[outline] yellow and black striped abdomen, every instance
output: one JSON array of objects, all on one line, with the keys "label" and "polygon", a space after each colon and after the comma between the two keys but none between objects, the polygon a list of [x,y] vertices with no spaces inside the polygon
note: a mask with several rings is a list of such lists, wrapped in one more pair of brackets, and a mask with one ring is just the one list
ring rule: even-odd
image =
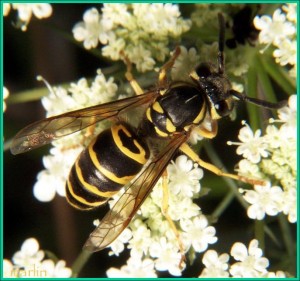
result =
[{"label": "yellow and black striped abdomen", "polygon": [[99,134],[79,156],[72,168],[66,186],[66,194],[68,202],[76,208],[88,210],[100,206],[121,189],[125,185],[131,181],[140,171],[149,158],[150,154],[147,144],[141,140],[130,126],[123,123],[115,125]]}]

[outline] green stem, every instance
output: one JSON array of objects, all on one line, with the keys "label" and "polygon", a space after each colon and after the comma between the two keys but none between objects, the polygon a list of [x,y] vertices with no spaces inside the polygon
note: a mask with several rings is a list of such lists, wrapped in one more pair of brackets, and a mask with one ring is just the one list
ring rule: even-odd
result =
[{"label": "green stem", "polygon": [[262,85],[263,94],[266,98],[268,100],[274,102],[276,101],[276,97],[270,78],[264,68],[263,62],[264,58],[262,55],[258,54],[257,54],[255,58],[255,62],[257,74],[261,87]]},{"label": "green stem", "polygon": [[[238,187],[235,181],[227,177],[223,177],[224,181],[226,182],[230,189],[230,190],[234,195],[243,207],[246,209],[248,208],[248,204],[246,202],[243,197],[238,190]],[[213,164],[218,167],[224,167],[224,165],[221,160],[217,154],[214,150],[212,146],[209,142],[205,142],[204,145],[205,148],[211,160],[212,164]],[[223,169],[224,172],[227,172],[226,169]]]},{"label": "green stem", "polygon": [[235,195],[231,190],[223,199],[215,209],[211,215],[214,219],[218,219],[227,208],[235,197]]},{"label": "green stem", "polygon": [[255,237],[259,242],[259,246],[264,252],[265,246],[265,224],[264,220],[255,220]]},{"label": "green stem", "polygon": [[41,87],[43,88],[32,89],[15,94],[9,96],[7,100],[7,104],[21,103],[34,101],[39,100],[43,97],[47,95],[49,92],[49,90],[45,87]]},{"label": "green stem", "polygon": [[[252,97],[256,97],[257,89],[257,74],[255,66],[251,65],[250,66],[248,70],[247,77],[246,92],[247,96]],[[250,127],[254,130],[258,129],[259,127],[258,108],[248,103],[246,105],[248,113],[248,120]]]},{"label": "green stem", "polygon": [[72,266],[72,278],[76,278],[77,277],[81,270],[88,260],[93,253],[85,250],[82,250],[80,254],[75,261]]},{"label": "green stem", "polygon": [[291,260],[293,260],[295,255],[295,243],[293,238],[291,232],[286,216],[281,213],[281,214],[278,215],[278,219],[281,230],[283,237],[283,241],[285,245],[286,249]]},{"label": "green stem", "polygon": [[[263,66],[266,71],[279,86],[289,95],[290,95],[296,92],[296,87],[295,82],[288,74],[286,70],[285,70],[276,63],[272,57],[266,56],[261,59],[261,61]],[[273,100],[274,103],[277,100]]]}]

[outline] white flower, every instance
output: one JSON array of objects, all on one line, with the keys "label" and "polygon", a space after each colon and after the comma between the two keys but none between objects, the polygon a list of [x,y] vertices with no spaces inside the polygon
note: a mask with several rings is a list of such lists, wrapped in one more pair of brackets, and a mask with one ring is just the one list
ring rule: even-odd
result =
[{"label": "white flower", "polygon": [[197,252],[204,252],[207,248],[209,244],[213,244],[217,241],[217,237],[215,237],[216,231],[214,227],[208,225],[208,221],[204,215],[200,215],[190,220],[181,220],[180,223],[183,232],[182,235],[183,242],[186,248],[192,247]]},{"label": "white flower", "polygon": [[66,262],[60,259],[56,264],[50,259],[43,260],[45,255],[44,251],[39,250],[39,245],[38,241],[34,238],[30,238],[25,240],[21,247],[21,250],[16,252],[13,256],[12,260],[13,264],[8,260],[4,260],[3,264],[4,270],[4,274],[6,277],[23,278],[32,278],[41,277],[45,278],[54,277],[58,277],[65,278],[70,277],[72,272],[70,268],[65,267]]},{"label": "white flower", "polygon": [[[84,147],[84,144],[89,143],[94,135],[101,131],[104,126],[102,122],[94,128],[94,134],[88,133],[84,130],[80,132],[77,132],[52,142],[53,147],[50,151],[50,155],[43,157],[43,162],[45,169],[38,174],[36,183],[34,186],[34,195],[39,201],[46,202],[51,201],[57,192],[61,196],[65,196],[65,184],[71,168],[79,154]],[[113,99],[117,91],[117,86],[114,82],[113,78],[106,79],[99,69],[96,75],[90,86],[86,78],[82,78],[76,83],[71,83],[68,89],[52,87],[44,80],[49,90],[49,95],[42,98],[42,103],[47,111],[47,116],[53,116],[73,110],[90,106],[101,103],[107,102]]]},{"label": "white flower", "polygon": [[278,47],[273,53],[276,62],[283,66],[288,64],[293,65],[297,64],[296,63],[296,60],[297,44],[296,40],[291,41],[291,40],[284,38],[281,43]]},{"label": "white flower", "polygon": [[[278,110],[278,115],[279,119],[285,123],[281,126],[285,129],[288,129],[292,131],[289,133],[289,137],[292,133],[295,133],[295,130],[297,122],[297,95],[291,95],[288,101],[288,106],[286,106]],[[288,131],[284,132],[287,133],[287,132]],[[297,137],[294,135],[293,135],[293,136]]]},{"label": "white flower", "polygon": [[225,253],[224,253],[219,256],[217,252],[213,250],[207,250],[203,256],[202,262],[205,266],[199,277],[204,278],[224,278],[229,277],[228,267],[229,255]]},{"label": "white flower", "polygon": [[3,262],[3,277],[6,278],[17,277],[15,276],[14,275],[14,267],[10,260],[4,259]]},{"label": "white flower", "polygon": [[154,270],[154,262],[150,259],[145,259],[143,260],[131,257],[127,262],[127,265],[122,266],[121,269],[118,269],[113,267],[109,269],[108,269],[106,273],[108,278],[153,278],[157,277],[157,276]]},{"label": "white flower", "polygon": [[285,273],[282,271],[278,271],[274,272],[269,272],[265,275],[267,276],[261,276],[264,278],[285,278],[287,277]]},{"label": "white flower", "polygon": [[266,268],[269,266],[269,262],[267,258],[262,257],[263,253],[261,249],[258,246],[258,240],[252,240],[249,245],[248,250],[245,245],[239,242],[237,242],[232,246],[230,254],[237,262],[232,265],[229,270],[232,276],[238,278],[249,277],[247,278],[254,277],[259,277],[267,272]]},{"label": "white flower", "polygon": [[170,182],[168,184],[171,192],[175,195],[179,194],[183,197],[192,197],[196,194],[200,192],[200,185],[199,181],[203,176],[203,170],[194,165],[192,161],[188,159],[186,155],[182,155],[176,158],[175,162],[172,161],[170,165],[169,164],[167,170]]},{"label": "white flower", "polygon": [[180,276],[181,274],[181,270],[179,267],[180,262],[181,258],[181,255],[177,248],[173,248],[172,244],[168,243],[165,237],[161,237],[158,241],[154,241],[151,246],[149,251],[151,257],[156,258],[155,263],[155,268],[159,271],[164,271],[168,270],[171,275],[176,276]]},{"label": "white flower", "polygon": [[281,206],[283,191],[279,186],[271,186],[269,182],[268,185],[263,186],[255,185],[253,190],[242,190],[242,193],[246,193],[243,196],[246,201],[251,204],[248,208],[247,213],[250,218],[255,219],[262,220],[265,216],[265,214],[272,216],[274,216],[281,212]]},{"label": "white flower", "polygon": [[286,14],[287,19],[291,22],[295,22],[296,24],[297,14],[297,4],[295,3],[292,3],[288,4],[284,4],[282,7],[282,9]]},{"label": "white flower", "polygon": [[151,239],[151,232],[150,230],[143,222],[138,219],[137,219],[132,222],[130,227],[131,227],[133,233],[132,238],[129,242],[128,248],[131,249],[131,256],[140,256],[140,258],[143,254],[147,254],[149,247],[151,247],[152,240]]},{"label": "white flower", "polygon": [[7,3],[3,3],[3,16],[7,16],[9,13],[11,9],[11,4]]},{"label": "white flower", "polygon": [[101,16],[96,8],[91,8],[84,13],[83,18],[84,21],[76,24],[73,29],[73,33],[74,37],[77,41],[84,42],[84,47],[87,49],[96,48],[99,42],[103,44],[107,44],[110,35],[106,32],[111,28],[111,25],[107,25],[107,20],[104,25],[101,20]]},{"label": "white flower", "polygon": [[257,29],[261,30],[259,37],[259,42],[266,44],[273,44],[277,46],[280,45],[282,40],[286,38],[286,36],[291,36],[295,34],[295,26],[286,20],[286,17],[284,13],[283,14],[279,8],[273,14],[272,18],[265,15],[260,17],[256,16],[254,19],[254,24]]},{"label": "white flower", "polygon": [[27,267],[40,262],[44,257],[44,252],[41,250],[39,250],[39,245],[38,241],[34,238],[30,238],[25,240],[21,247],[21,250],[16,252],[14,255],[12,259],[15,265],[17,265],[21,267]]},{"label": "white flower", "polygon": [[51,16],[52,12],[52,6],[49,4],[35,3],[37,4],[15,4],[17,3],[11,5],[13,9],[18,11],[18,17],[20,21],[22,31],[26,31],[32,16],[33,15],[39,19],[47,18]]},{"label": "white flower", "polygon": [[7,88],[5,87],[3,87],[3,113],[6,109],[6,104],[4,100],[8,98],[9,94],[9,92]]},{"label": "white flower", "polygon": [[154,4],[141,3],[137,4],[104,4],[102,10],[101,16],[94,7],[85,13],[93,12],[93,16],[84,17],[84,22],[79,23],[74,27],[73,31],[75,39],[79,41],[84,41],[84,46],[87,48],[97,47],[99,41],[107,46],[102,47],[102,54],[114,60],[123,59],[121,51],[129,58],[132,63],[136,64],[138,71],[143,72],[151,70],[155,67],[156,61],[164,61],[167,54],[169,53],[168,48],[170,40],[177,38],[191,27],[191,21],[181,19],[178,5],[168,4]]},{"label": "white flower", "polygon": [[282,199],[282,204],[281,208],[284,214],[288,215],[288,218],[289,222],[294,223],[298,222],[297,221],[297,192],[296,188],[291,188],[283,192]]},{"label": "white flower", "polygon": [[268,153],[266,149],[267,147],[262,138],[261,137],[261,132],[262,131],[258,130],[254,133],[253,132],[248,124],[244,121],[241,123],[245,125],[240,131],[238,137],[242,142],[241,143],[237,142],[227,142],[228,146],[234,144],[239,145],[237,149],[237,154],[239,155],[243,155],[243,157],[249,160],[253,163],[257,163],[261,161],[261,157],[267,157]]},{"label": "white flower", "polygon": [[128,228],[126,228],[117,238],[114,242],[110,244],[110,247],[112,251],[109,252],[109,255],[114,255],[119,256],[120,253],[125,249],[125,245],[123,244],[128,243],[128,242],[132,237],[132,231]]},{"label": "white flower", "polygon": [[66,263],[64,260],[60,260],[55,264],[53,260],[47,259],[48,260],[43,260],[39,268],[40,271],[44,270],[45,272],[46,270],[46,277],[49,278],[67,278],[71,277],[72,272],[70,268],[66,267]]},{"label": "white flower", "polygon": [[151,52],[142,45],[132,45],[127,47],[127,55],[129,59],[131,62],[136,64],[137,70],[141,72],[145,72],[150,70],[154,68],[155,62],[155,60],[150,56],[152,56]]}]

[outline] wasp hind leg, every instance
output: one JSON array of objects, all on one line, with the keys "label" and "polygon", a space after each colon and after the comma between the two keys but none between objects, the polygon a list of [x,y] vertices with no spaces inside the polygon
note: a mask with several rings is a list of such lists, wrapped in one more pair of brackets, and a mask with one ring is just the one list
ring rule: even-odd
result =
[{"label": "wasp hind leg", "polygon": [[265,181],[257,179],[253,179],[246,177],[234,174],[228,173],[223,172],[223,171],[214,165],[210,163],[204,161],[200,159],[198,155],[193,151],[187,143],[185,143],[181,145],[180,150],[185,154],[192,160],[197,163],[203,168],[208,170],[214,173],[219,176],[222,176],[230,178],[239,181],[247,183],[253,185],[265,185],[266,183]]},{"label": "wasp hind leg", "polygon": [[179,268],[182,269],[183,267],[183,265],[186,259],[185,256],[184,248],[183,244],[181,240],[180,234],[174,222],[168,213],[169,199],[169,192],[168,185],[167,172],[165,171],[162,177],[163,198],[162,203],[162,212],[164,216],[168,222],[173,232],[178,243],[179,249],[181,256],[181,258],[179,264]]}]

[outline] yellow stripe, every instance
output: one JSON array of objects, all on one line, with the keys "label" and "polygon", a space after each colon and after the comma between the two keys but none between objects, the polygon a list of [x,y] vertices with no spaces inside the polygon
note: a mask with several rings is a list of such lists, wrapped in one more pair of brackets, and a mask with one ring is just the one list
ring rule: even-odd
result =
[{"label": "yellow stripe", "polygon": [[157,134],[162,137],[166,137],[169,135],[167,133],[163,132],[155,126],[156,127],[154,127]]},{"label": "yellow stripe", "polygon": [[157,102],[155,102],[152,106],[153,109],[157,112],[162,114],[163,112],[164,114],[164,111],[160,104]]},{"label": "yellow stripe", "polygon": [[204,115],[206,111],[206,106],[204,102],[200,112],[196,118],[194,119],[193,123],[195,124],[199,124],[200,122],[204,117]]},{"label": "yellow stripe", "polygon": [[82,206],[77,205],[69,200],[68,196],[66,196],[66,199],[68,203],[69,204],[73,207],[79,210],[90,210],[95,208],[96,207]]},{"label": "yellow stripe", "polygon": [[166,121],[166,127],[167,131],[171,133],[177,130],[176,129],[176,128],[173,124],[169,118],[167,118]]},{"label": "yellow stripe", "polygon": [[164,95],[167,91],[167,89],[160,89],[159,92],[160,95]]},{"label": "yellow stripe", "polygon": [[146,116],[148,120],[152,123],[153,123],[151,116],[151,111],[149,107],[146,111]]},{"label": "yellow stripe", "polygon": [[81,183],[85,188],[87,190],[92,193],[102,197],[106,197],[109,198],[111,197],[119,191],[109,192],[101,192],[99,189],[92,185],[86,182],[84,178],[83,177],[81,169],[79,165],[77,160],[75,165],[76,173]]},{"label": "yellow stripe", "polygon": [[146,152],[143,148],[137,141],[138,140],[134,140],[134,145],[138,148],[139,152],[138,154],[131,151],[128,148],[124,147],[120,138],[118,132],[122,130],[128,137],[132,137],[132,136],[128,130],[122,125],[116,125],[111,128],[113,138],[117,146],[121,151],[124,154],[135,161],[143,165],[147,162],[146,153]]},{"label": "yellow stripe", "polygon": [[[95,202],[92,203],[87,201],[83,198],[77,195],[73,192],[72,186],[69,181],[68,179],[67,184],[67,186],[69,191],[73,198],[74,198],[79,202],[83,204],[89,205],[87,206],[97,207],[103,204],[104,202],[105,204],[105,201]],[[75,204],[70,204],[73,205]]]}]

